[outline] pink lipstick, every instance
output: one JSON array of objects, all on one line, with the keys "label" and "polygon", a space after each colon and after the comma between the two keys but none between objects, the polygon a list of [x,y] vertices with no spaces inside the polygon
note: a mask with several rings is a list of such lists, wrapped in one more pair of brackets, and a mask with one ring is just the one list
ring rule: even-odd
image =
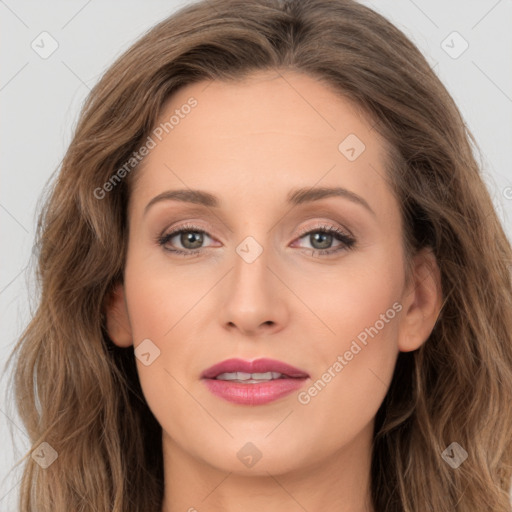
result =
[{"label": "pink lipstick", "polygon": [[230,402],[243,405],[261,405],[274,401],[299,389],[309,377],[307,372],[280,361],[264,358],[251,361],[239,359],[228,359],[209,368],[202,372],[201,378],[212,394]]}]

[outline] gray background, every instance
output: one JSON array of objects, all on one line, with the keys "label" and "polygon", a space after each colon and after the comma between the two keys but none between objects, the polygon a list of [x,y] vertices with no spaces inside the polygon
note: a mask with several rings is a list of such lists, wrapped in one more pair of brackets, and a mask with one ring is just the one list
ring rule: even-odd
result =
[{"label": "gray background", "polygon": [[[3,366],[30,314],[29,296],[34,297],[33,281],[28,264],[33,242],[38,198],[46,181],[59,166],[77,120],[78,109],[91,88],[117,56],[153,25],[188,1],[127,1],[101,0],[32,1],[0,0],[0,36],[1,40],[0,97],[3,119],[0,128],[1,155],[0,218],[1,253],[0,278],[1,343],[0,360],[2,371],[0,378],[0,437],[3,441],[0,463],[0,511],[16,511],[16,494],[21,470],[10,470],[29,448],[28,438],[17,417],[11,401],[5,398],[8,381]],[[508,236],[512,240],[512,67],[512,0],[381,0],[363,2],[380,12],[400,28],[418,45],[453,96],[478,143],[483,173]],[[32,43],[48,50],[52,41],[40,33],[47,31],[59,46],[48,58],[43,58],[31,47]],[[455,59],[465,43],[457,36],[449,36],[457,31],[470,47]],[[10,436],[11,429],[14,435],[14,445]]]}]

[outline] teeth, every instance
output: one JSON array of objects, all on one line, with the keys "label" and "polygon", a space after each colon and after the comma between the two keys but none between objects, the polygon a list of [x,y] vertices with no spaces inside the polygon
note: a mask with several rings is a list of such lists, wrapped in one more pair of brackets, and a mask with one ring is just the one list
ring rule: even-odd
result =
[{"label": "teeth", "polygon": [[281,373],[277,372],[253,373],[237,372],[221,373],[215,378],[218,380],[222,380],[237,381],[251,383],[274,380],[279,378],[284,377]]}]

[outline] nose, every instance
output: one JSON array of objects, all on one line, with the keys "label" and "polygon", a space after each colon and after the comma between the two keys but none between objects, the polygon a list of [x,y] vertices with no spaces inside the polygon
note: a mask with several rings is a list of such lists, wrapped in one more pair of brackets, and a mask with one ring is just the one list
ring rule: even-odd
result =
[{"label": "nose", "polygon": [[227,277],[228,282],[224,289],[224,299],[220,309],[220,318],[223,328],[229,331],[238,331],[242,334],[249,336],[254,336],[277,333],[286,326],[289,316],[289,311],[286,299],[286,288],[282,281],[276,276],[276,269],[269,267],[268,251],[263,250],[256,260],[249,263],[237,254],[234,258],[234,267]]}]

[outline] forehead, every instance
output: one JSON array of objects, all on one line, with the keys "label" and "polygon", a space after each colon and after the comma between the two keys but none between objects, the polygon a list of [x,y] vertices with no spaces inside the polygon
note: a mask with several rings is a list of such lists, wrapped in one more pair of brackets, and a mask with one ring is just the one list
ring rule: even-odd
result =
[{"label": "forehead", "polygon": [[387,191],[385,164],[386,159],[385,142],[372,127],[371,120],[354,104],[317,79],[300,73],[257,72],[241,80],[227,82],[218,80],[198,82],[179,89],[166,104],[151,134],[154,145],[138,170],[134,191],[136,202],[150,199],[167,188],[187,188],[207,190],[220,197],[242,198],[245,203],[275,197],[278,201],[292,188],[312,186],[342,186],[361,194],[370,191],[376,201],[384,202]]}]

